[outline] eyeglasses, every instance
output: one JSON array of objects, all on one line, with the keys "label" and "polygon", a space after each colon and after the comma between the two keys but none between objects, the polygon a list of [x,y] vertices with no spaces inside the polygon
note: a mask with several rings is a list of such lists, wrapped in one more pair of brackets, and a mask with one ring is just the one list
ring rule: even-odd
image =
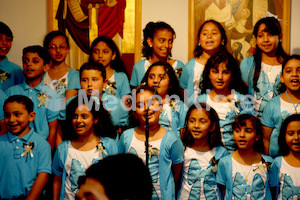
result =
[{"label": "eyeglasses", "polygon": [[53,50],[58,50],[56,49],[62,50],[66,50],[68,47],[65,45],[63,45],[58,47],[55,45],[51,45],[53,46],[49,46],[48,49]]}]

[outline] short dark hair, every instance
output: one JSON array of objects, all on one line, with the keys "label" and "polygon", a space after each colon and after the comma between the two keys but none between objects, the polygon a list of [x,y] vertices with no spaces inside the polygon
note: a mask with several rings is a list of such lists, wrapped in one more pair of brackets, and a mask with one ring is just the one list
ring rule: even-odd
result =
[{"label": "short dark hair", "polygon": [[43,59],[44,63],[44,65],[49,64],[50,64],[50,56],[47,50],[45,50],[42,46],[38,45],[32,45],[34,46],[29,46],[24,48],[23,51],[22,59],[24,60],[24,58],[25,54],[30,52],[31,53],[36,53],[40,56],[39,57]]},{"label": "short dark hair", "polygon": [[285,156],[285,155],[289,154],[290,150],[286,142],[286,136],[285,138],[286,132],[286,131],[288,124],[294,121],[300,121],[300,114],[294,114],[289,116],[283,121],[283,122],[281,126],[280,133],[278,139],[279,151],[279,155]]},{"label": "short dark hair", "polygon": [[105,158],[97,163],[90,166],[86,171],[86,175],[79,178],[78,183],[79,186],[83,184],[88,176],[97,180],[103,185],[105,189],[105,193],[109,199],[114,200],[121,200],[125,199],[134,200],[151,200],[153,188],[152,181],[150,173],[148,169],[140,158],[133,154],[117,154]]},{"label": "short dark hair", "polygon": [[106,77],[106,71],[104,67],[101,63],[98,63],[94,61],[89,61],[91,62],[87,62],[83,64],[80,68],[80,77],[81,79],[82,72],[85,70],[97,70],[101,72],[101,75],[105,81]]},{"label": "short dark hair", "polygon": [[29,113],[33,112],[34,106],[34,105],[31,99],[26,96],[22,95],[12,95],[14,96],[10,96],[5,100],[3,108],[4,110],[5,105],[8,103],[16,102],[24,105],[28,112]]},{"label": "short dark hair", "polygon": [[5,23],[1,22],[0,23],[0,34],[3,34],[11,38],[12,41],[13,39],[13,34],[11,30]]}]

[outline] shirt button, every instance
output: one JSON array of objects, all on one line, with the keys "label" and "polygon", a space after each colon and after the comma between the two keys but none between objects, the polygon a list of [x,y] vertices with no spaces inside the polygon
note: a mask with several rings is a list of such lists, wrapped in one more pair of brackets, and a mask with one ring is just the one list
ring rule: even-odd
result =
[{"label": "shirt button", "polygon": [[19,149],[18,145],[17,147],[16,145],[16,149]]},{"label": "shirt button", "polygon": [[21,140],[18,139],[15,141],[19,142]]},{"label": "shirt button", "polygon": [[28,97],[31,99],[32,99],[32,97]]},{"label": "shirt button", "polygon": [[32,89],[30,89],[30,92],[32,92]]}]

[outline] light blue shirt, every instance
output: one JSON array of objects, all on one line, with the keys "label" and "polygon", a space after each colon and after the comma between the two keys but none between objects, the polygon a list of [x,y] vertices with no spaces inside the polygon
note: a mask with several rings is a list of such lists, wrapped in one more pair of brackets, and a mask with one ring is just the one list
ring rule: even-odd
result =
[{"label": "light blue shirt", "polygon": [[[0,136],[0,144],[1,148],[0,159],[0,199],[13,199],[21,197],[25,198],[29,193],[36,179],[38,174],[43,172],[51,174],[51,150],[50,146],[46,140],[39,134],[38,134],[31,129],[30,132],[21,138],[9,132],[7,134]],[[24,153],[24,149],[23,144],[28,144],[31,140],[34,144],[34,148],[32,150],[33,157],[30,156],[30,153],[22,157],[21,154]]]}]

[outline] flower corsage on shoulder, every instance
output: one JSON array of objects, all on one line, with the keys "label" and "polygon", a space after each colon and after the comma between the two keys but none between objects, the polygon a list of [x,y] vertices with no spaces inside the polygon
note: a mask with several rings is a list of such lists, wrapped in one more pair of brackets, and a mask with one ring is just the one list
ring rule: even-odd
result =
[{"label": "flower corsage on shoulder", "polygon": [[170,107],[175,110],[175,111],[179,113],[180,111],[178,109],[178,104],[175,99],[170,99],[169,104],[170,102]]},{"label": "flower corsage on shoulder", "polygon": [[39,93],[37,94],[37,98],[40,102],[38,106],[39,107],[43,105],[46,107],[48,107],[46,105],[46,101],[50,100],[49,99],[49,95],[48,97],[44,91],[43,93]]},{"label": "flower corsage on shoulder", "polygon": [[117,90],[116,86],[116,82],[110,82],[108,79],[106,90],[105,88],[105,93],[107,93],[109,95],[115,95]]},{"label": "flower corsage on shoulder", "polygon": [[8,73],[5,71],[0,69],[0,75],[1,83],[5,82],[8,78],[10,78],[12,74]]},{"label": "flower corsage on shoulder", "polygon": [[211,165],[211,169],[214,174],[216,174],[217,171],[217,167],[219,160],[216,160],[215,156],[213,156],[209,163]]},{"label": "flower corsage on shoulder", "polygon": [[179,77],[180,79],[183,69],[181,68],[177,68],[175,69],[175,73],[178,79]]},{"label": "flower corsage on shoulder", "polygon": [[240,110],[239,112],[239,106],[240,108],[239,104],[240,106],[241,101],[234,98],[230,98],[226,100],[230,103],[230,109],[232,110],[237,114],[239,114]]},{"label": "flower corsage on shoulder", "polygon": [[27,156],[26,157],[26,162],[28,158],[28,154],[31,156],[29,157],[33,157],[33,154],[32,149],[35,150],[34,148],[34,144],[31,140],[28,144],[24,143],[23,142],[24,151],[21,155],[21,157]]},{"label": "flower corsage on shoulder", "polygon": [[271,164],[271,162],[266,162],[264,158],[262,156],[261,163],[257,164],[253,164],[252,166],[253,168],[253,172],[257,173],[262,175],[265,174],[270,171],[271,167],[272,162]]}]

